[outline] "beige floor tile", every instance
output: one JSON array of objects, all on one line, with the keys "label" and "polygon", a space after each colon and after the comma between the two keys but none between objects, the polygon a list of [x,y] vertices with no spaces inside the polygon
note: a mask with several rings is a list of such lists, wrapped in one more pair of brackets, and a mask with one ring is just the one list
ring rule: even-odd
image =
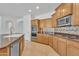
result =
[{"label": "beige floor tile", "polygon": [[26,41],[25,44],[25,46],[22,56],[60,56],[53,50],[54,49],[50,47],[50,46],[38,43],[34,42],[30,42]]}]

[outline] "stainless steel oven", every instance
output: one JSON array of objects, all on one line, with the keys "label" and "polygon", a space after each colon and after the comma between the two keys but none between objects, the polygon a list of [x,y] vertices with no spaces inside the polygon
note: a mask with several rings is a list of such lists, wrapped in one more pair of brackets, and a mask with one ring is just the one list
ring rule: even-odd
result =
[{"label": "stainless steel oven", "polygon": [[32,25],[32,36],[33,38],[37,37],[37,27]]}]

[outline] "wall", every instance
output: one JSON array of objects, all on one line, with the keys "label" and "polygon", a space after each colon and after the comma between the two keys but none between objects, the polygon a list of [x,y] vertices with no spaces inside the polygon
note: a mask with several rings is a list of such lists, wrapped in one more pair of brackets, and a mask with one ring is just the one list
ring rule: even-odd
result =
[{"label": "wall", "polygon": [[[8,23],[11,22],[13,23],[14,28],[13,33],[23,33],[25,35],[25,39],[29,41],[31,41],[31,15],[27,15],[23,16],[23,17],[19,19],[11,17],[3,16],[1,16],[0,23],[1,24],[0,27],[0,34],[10,34],[10,31],[8,27]],[[19,20],[19,21],[18,22],[18,20]]]},{"label": "wall", "polygon": [[24,30],[25,40],[30,41],[31,41],[31,15],[25,15],[23,18],[24,25],[24,29],[23,32]]},{"label": "wall", "polygon": [[17,18],[8,17],[6,16],[2,16],[2,28],[1,26],[2,30],[2,33],[0,34],[9,34],[10,32],[8,25],[9,22],[13,22],[12,23],[14,27],[14,28],[13,32],[16,33],[17,32],[16,27],[17,29],[16,24],[16,22]]},{"label": "wall", "polygon": [[2,28],[2,17],[0,15],[0,35],[2,31],[1,32]]},{"label": "wall", "polygon": [[1,29],[2,25],[1,27],[2,23],[2,20],[0,15],[0,46],[1,44],[1,33],[2,27]]}]

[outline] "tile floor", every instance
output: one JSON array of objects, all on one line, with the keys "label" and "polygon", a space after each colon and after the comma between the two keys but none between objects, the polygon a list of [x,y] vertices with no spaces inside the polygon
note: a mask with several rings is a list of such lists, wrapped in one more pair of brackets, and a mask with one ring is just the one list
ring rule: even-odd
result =
[{"label": "tile floor", "polygon": [[53,50],[54,49],[50,47],[50,46],[38,43],[34,42],[30,42],[26,41],[25,44],[25,46],[22,56],[60,56]]}]

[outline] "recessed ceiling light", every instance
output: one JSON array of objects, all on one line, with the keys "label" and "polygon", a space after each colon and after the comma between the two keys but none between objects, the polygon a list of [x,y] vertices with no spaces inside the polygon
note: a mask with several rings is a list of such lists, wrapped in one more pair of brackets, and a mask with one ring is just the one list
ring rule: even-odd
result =
[{"label": "recessed ceiling light", "polygon": [[39,10],[39,6],[36,6],[36,9]]},{"label": "recessed ceiling light", "polygon": [[28,12],[32,12],[31,8],[30,10],[29,8]]}]

